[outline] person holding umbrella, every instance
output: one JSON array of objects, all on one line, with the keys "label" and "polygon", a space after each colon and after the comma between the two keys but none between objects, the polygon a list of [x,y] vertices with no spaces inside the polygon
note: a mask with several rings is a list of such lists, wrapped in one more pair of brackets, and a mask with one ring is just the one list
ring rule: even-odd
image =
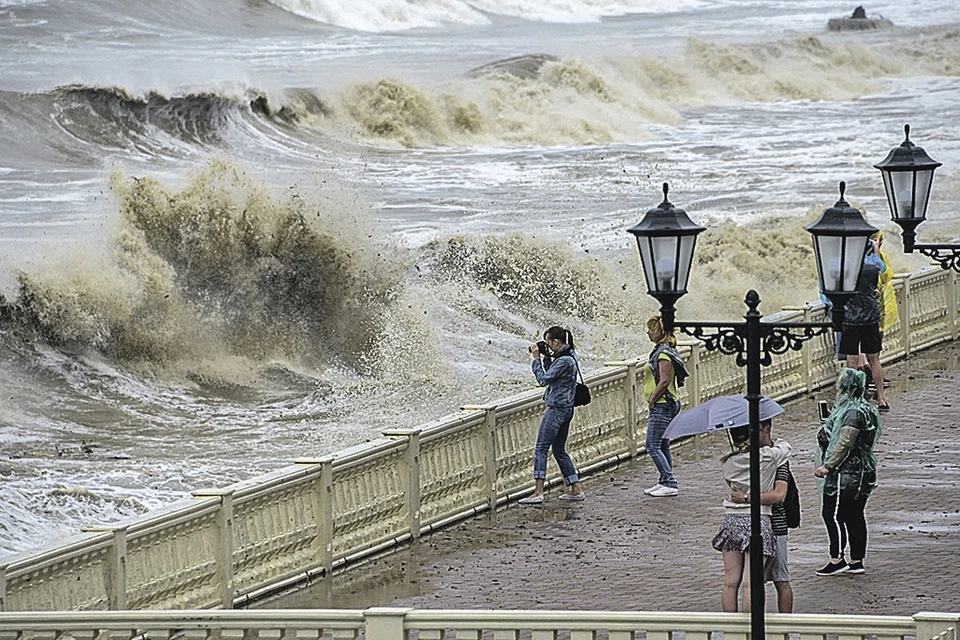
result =
[{"label": "person holding umbrella", "polygon": [[[742,585],[745,593],[750,593],[750,545],[751,525],[749,497],[751,480],[750,473],[750,460],[749,425],[733,427],[729,429],[731,452],[720,459],[724,477],[731,491],[735,489],[745,494],[744,503],[733,502],[728,495],[723,502],[725,514],[719,530],[711,545],[723,554],[724,580],[721,601],[723,612],[738,612],[738,594]],[[771,435],[772,420],[761,413],[759,436],[760,448],[760,493],[774,491],[777,469],[788,460],[792,448],[785,440],[779,439],[774,442]],[[763,542],[762,554],[768,558],[775,556],[776,547],[770,519],[771,511],[770,505],[761,504],[761,534]],[[750,611],[750,599],[744,599],[743,611]]]},{"label": "person holding umbrella", "polygon": [[679,395],[677,389],[689,375],[676,348],[677,343],[674,329],[666,332],[660,314],[655,314],[647,321],[647,334],[654,346],[643,369],[643,392],[649,410],[645,446],[659,473],[658,483],[643,492],[654,497],[676,496],[679,492],[678,483],[673,473],[669,438],[664,437],[665,430],[680,410]]}]

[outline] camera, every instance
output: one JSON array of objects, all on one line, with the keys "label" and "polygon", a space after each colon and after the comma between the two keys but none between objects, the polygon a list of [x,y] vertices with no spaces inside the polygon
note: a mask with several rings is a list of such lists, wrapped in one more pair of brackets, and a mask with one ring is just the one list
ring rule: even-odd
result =
[{"label": "camera", "polygon": [[542,340],[536,343],[539,352],[541,356],[549,356],[550,354],[547,343]]}]

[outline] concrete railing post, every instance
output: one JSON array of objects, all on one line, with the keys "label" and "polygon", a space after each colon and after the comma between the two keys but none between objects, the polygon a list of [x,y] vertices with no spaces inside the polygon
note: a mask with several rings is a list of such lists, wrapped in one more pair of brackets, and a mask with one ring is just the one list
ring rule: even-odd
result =
[{"label": "concrete railing post", "polygon": [[408,512],[408,522],[411,536],[415,539],[420,538],[421,502],[420,433],[421,429],[398,429],[383,431],[384,438],[403,438],[407,440],[407,446],[404,453],[405,480],[407,484],[406,491],[406,504]]},{"label": "concrete railing post", "polygon": [[371,608],[364,611],[365,639],[370,640],[405,640],[404,623],[405,614],[413,610],[408,608]]},{"label": "concrete railing post", "polygon": [[949,302],[949,310],[950,334],[952,340],[956,340],[958,336],[958,324],[957,326],[958,316],[957,310],[958,302],[958,294],[957,287],[958,275],[956,271],[951,270],[950,275],[950,290],[948,298]]},{"label": "concrete railing post", "polygon": [[702,403],[702,383],[700,373],[701,342],[698,339],[683,343],[690,347],[690,358],[687,366],[689,377],[686,382],[688,397],[688,403],[690,407],[696,406]]},{"label": "concrete railing post", "polygon": [[112,532],[113,539],[108,556],[107,588],[108,606],[109,610],[122,610],[127,609],[126,563],[127,547],[127,532],[126,527],[95,526],[82,528],[82,531],[91,533],[106,532]]},{"label": "concrete railing post", "polygon": [[958,623],[960,623],[960,616],[953,614],[922,612],[912,616],[916,626],[916,640],[935,640],[941,638],[948,638],[952,639],[958,637]]},{"label": "concrete railing post", "polygon": [[624,447],[630,457],[635,456],[638,450],[637,437],[638,404],[637,391],[637,360],[616,361],[604,362],[604,367],[626,367],[626,372],[622,389],[625,408],[624,412],[623,437]]},{"label": "concrete railing post", "polygon": [[495,405],[465,405],[460,408],[466,411],[483,411],[485,415],[485,434],[486,442],[484,464],[487,494],[487,503],[492,512],[496,507],[498,496],[498,478],[497,474],[498,466],[496,438],[497,424]]},{"label": "concrete railing post", "polygon": [[911,283],[913,279],[912,275],[904,279],[902,291],[903,297],[903,303],[900,308],[902,312],[900,317],[901,323],[902,343],[905,357],[911,355],[911,349],[910,332],[912,320],[911,315]]},{"label": "concrete railing post", "polygon": [[0,612],[5,611],[6,580],[6,565],[2,565],[4,566],[0,566]]},{"label": "concrete railing post", "polygon": [[496,508],[498,496],[498,463],[497,440],[496,436],[497,428],[496,406],[492,406],[485,408],[485,418],[487,441],[487,450],[485,460],[485,472],[487,483],[488,498],[487,500],[490,509],[492,513]]},{"label": "concrete railing post", "polygon": [[201,490],[191,493],[195,498],[204,498],[215,497],[220,499],[220,505],[216,518],[216,525],[218,533],[217,547],[217,573],[221,601],[220,606],[225,609],[232,608],[235,594],[234,579],[234,566],[233,562],[234,548],[233,495],[231,491],[215,489],[211,490]]},{"label": "concrete railing post", "polygon": [[[813,372],[813,356],[812,352],[815,341],[811,340],[802,342],[801,353],[804,381],[804,387],[809,394],[814,391]],[[802,308],[803,314],[802,322],[813,322],[812,311],[811,306],[807,305]]]},{"label": "concrete railing post", "polygon": [[311,492],[314,512],[318,518],[317,527],[317,534],[312,549],[314,561],[323,568],[326,576],[331,575],[333,568],[333,488],[332,471],[333,457],[329,456],[316,459],[298,459],[293,462],[298,465],[316,465],[320,467],[320,471]]},{"label": "concrete railing post", "polygon": [[625,445],[630,457],[636,456],[638,450],[637,435],[638,408],[637,387],[637,361],[631,361],[626,364],[627,370],[624,385],[624,392],[626,403]]}]

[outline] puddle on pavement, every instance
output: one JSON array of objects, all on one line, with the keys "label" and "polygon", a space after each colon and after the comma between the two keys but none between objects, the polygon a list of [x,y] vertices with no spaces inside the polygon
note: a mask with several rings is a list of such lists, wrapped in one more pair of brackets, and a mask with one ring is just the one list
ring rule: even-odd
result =
[{"label": "puddle on pavement", "polygon": [[[419,596],[433,590],[423,583],[423,568],[434,568],[444,558],[450,558],[476,550],[506,547],[530,535],[527,525],[534,523],[564,522],[577,519],[577,504],[563,504],[556,500],[559,492],[548,492],[548,501],[542,505],[526,506],[513,503],[491,514],[485,513],[422,538],[391,553],[350,568],[329,578],[320,578],[255,604],[255,608],[366,608],[401,599]],[[503,524],[514,525],[507,530],[501,528]]]}]

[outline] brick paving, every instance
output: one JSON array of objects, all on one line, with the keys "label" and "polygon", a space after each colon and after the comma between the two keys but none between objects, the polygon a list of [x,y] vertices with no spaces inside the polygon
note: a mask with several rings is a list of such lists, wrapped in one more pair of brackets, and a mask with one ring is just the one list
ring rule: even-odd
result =
[{"label": "brick paving", "polygon": [[[561,489],[552,487],[543,506],[509,506],[439,531],[392,554],[259,605],[266,607],[358,608],[372,606],[406,606],[419,608],[584,609],[651,611],[720,611],[722,557],[709,544],[722,518],[721,499],[726,494],[718,463],[726,440],[714,434],[675,450],[675,471],[682,488],[678,498],[650,498],[642,490],[655,483],[656,473],[647,455],[584,479],[587,501],[568,505],[555,499]],[[818,398],[833,401],[832,387],[787,403],[787,412],[774,421],[774,435],[786,438],[794,447],[792,465],[801,492],[803,524],[789,535],[790,563],[796,613],[828,613],[906,615],[922,611],[960,612],[960,343],[947,343],[886,367],[887,377],[895,382],[887,395],[893,409],[883,416],[884,433],[877,447],[880,486],[867,503],[869,534],[865,576],[816,577],[813,572],[827,560],[827,538],[821,520],[813,469]],[[776,611],[775,593],[769,585],[766,610]]]}]

